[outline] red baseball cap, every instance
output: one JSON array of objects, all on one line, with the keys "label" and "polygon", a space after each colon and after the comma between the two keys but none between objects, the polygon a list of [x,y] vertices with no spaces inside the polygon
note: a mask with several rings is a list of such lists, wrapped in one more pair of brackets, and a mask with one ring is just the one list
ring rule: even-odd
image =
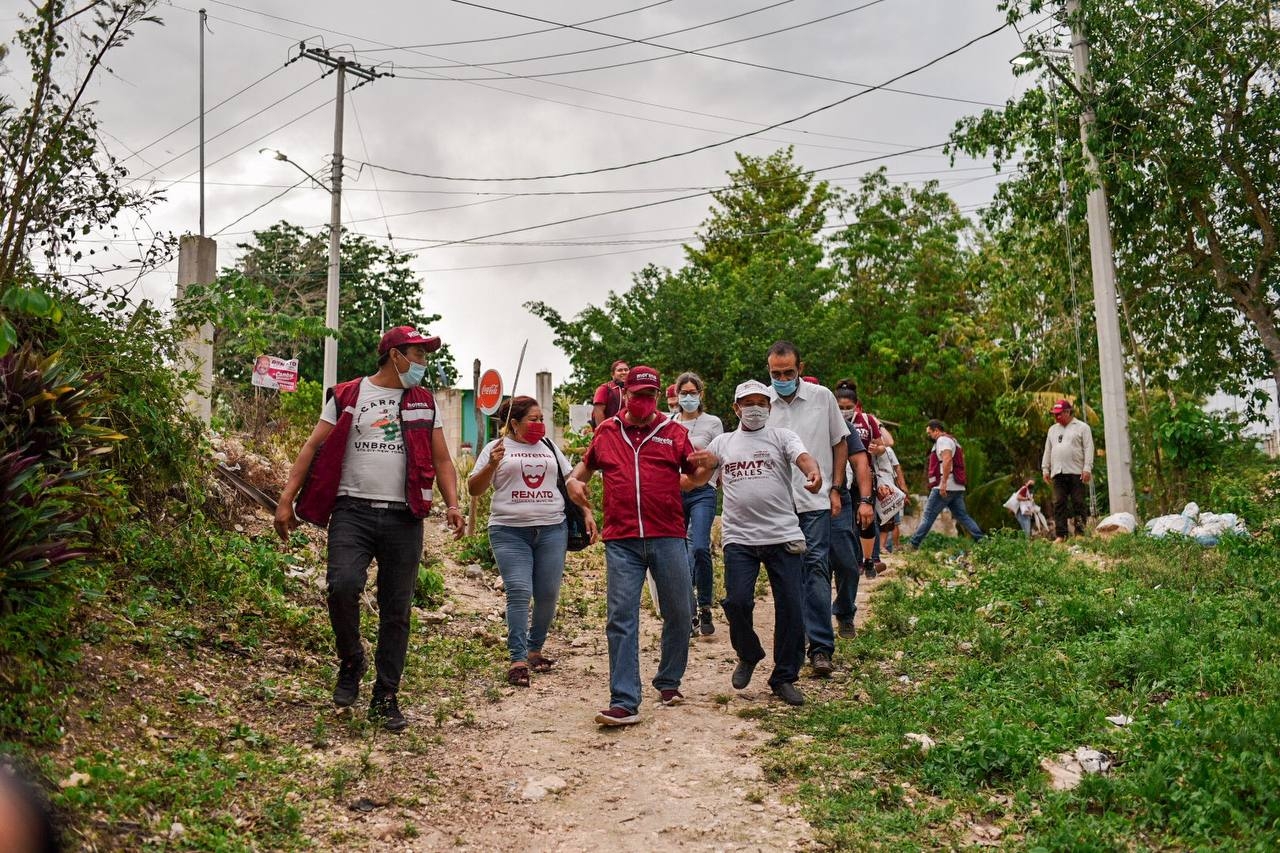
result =
[{"label": "red baseball cap", "polygon": [[1050,410],[1054,414],[1060,413],[1064,411],[1071,411],[1073,408],[1071,402],[1065,399],[1059,399]]},{"label": "red baseball cap", "polygon": [[819,379],[814,376],[801,376],[802,380],[809,383],[814,384],[820,384]]},{"label": "red baseball cap", "polygon": [[659,373],[654,368],[643,365],[637,365],[630,369],[625,382],[625,389],[630,390],[645,388],[661,389]]},{"label": "red baseball cap", "polygon": [[406,325],[393,328],[385,333],[381,338],[378,349],[379,355],[385,354],[392,348],[409,345],[420,345],[429,352],[433,352],[439,349],[441,345],[441,339],[436,336],[424,336],[413,327]]},{"label": "red baseball cap", "polygon": [[675,384],[667,385],[666,394],[667,397],[672,397],[677,396],[677,388]]}]

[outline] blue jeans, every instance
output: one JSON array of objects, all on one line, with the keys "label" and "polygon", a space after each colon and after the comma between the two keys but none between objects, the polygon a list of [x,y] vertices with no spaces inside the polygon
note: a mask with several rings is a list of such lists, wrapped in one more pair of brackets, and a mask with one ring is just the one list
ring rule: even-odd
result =
[{"label": "blue jeans", "polygon": [[[850,492],[846,489],[841,492],[841,513],[831,521],[831,536],[830,561],[836,587],[835,600],[831,607],[831,613],[841,620],[852,620],[856,613],[856,600],[863,559],[862,542],[854,521],[858,503],[851,499]],[[878,543],[878,516],[872,524]]]},{"label": "blue jeans", "polygon": [[774,668],[769,680],[770,687],[797,681],[804,658],[805,636],[802,612],[803,585],[803,556],[786,552],[784,544],[756,546],[731,543],[724,547],[726,595],[722,603],[729,625],[731,643],[739,659],[748,663],[756,663],[766,656],[753,624],[754,594],[756,580],[762,562],[767,572],[774,600],[775,624],[773,643]]},{"label": "blue jeans", "polygon": [[[491,524],[488,530],[490,542],[504,585],[508,631],[507,644],[511,661],[525,661],[529,652],[540,652],[555,613],[564,566],[567,543],[567,527],[563,521],[553,525],[521,527]],[[533,603],[532,622],[529,613],[531,598]]]},{"label": "blue jeans", "polygon": [[406,659],[410,629],[410,613],[423,547],[423,521],[413,516],[405,505],[375,507],[369,501],[342,496],[336,501],[328,529],[327,580],[327,603],[339,658],[346,663],[364,658],[360,627],[360,597],[365,588],[370,564],[376,558],[378,565],[377,578],[378,634],[374,657],[376,673],[375,695],[395,694],[398,690]]},{"label": "blue jeans", "polygon": [[1015,513],[1015,517],[1026,536],[1030,537],[1033,520],[1031,515],[1020,513]]},{"label": "blue jeans", "polygon": [[806,551],[803,557],[804,598],[802,608],[803,621],[810,655],[820,652],[830,655],[834,651],[835,637],[831,622],[831,571],[829,561],[832,521],[829,509],[798,513],[798,520],[806,542]]},{"label": "blue jeans", "polygon": [[641,705],[639,663],[639,616],[641,597],[647,571],[654,577],[663,621],[660,662],[652,684],[657,690],[678,689],[687,665],[692,593],[685,540],[673,537],[619,539],[606,541],[607,589],[607,635],[610,663],[610,705],[636,712]]},{"label": "blue jeans", "polygon": [[928,497],[919,526],[911,537],[910,542],[913,547],[918,547],[943,509],[948,509],[958,525],[967,530],[976,542],[984,538],[984,534],[976,522],[967,512],[964,491],[950,492],[944,499],[937,488],[932,488]]},{"label": "blue jeans", "polygon": [[711,548],[711,529],[715,514],[717,498],[715,486],[708,484],[683,493],[683,505],[686,522],[688,551],[692,583],[696,593],[696,607],[705,609],[712,605],[714,581]]}]

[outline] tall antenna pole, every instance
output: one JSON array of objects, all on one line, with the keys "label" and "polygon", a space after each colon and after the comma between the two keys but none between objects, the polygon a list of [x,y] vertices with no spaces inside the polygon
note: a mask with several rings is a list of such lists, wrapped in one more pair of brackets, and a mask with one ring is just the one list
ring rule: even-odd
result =
[{"label": "tall antenna pole", "polygon": [[346,77],[348,73],[362,80],[362,85],[387,74],[360,65],[344,57],[332,55],[327,49],[311,48],[302,42],[298,58],[305,57],[336,71],[337,82],[334,136],[334,148],[332,157],[330,193],[331,197],[329,255],[325,323],[329,333],[324,340],[323,381],[326,388],[333,387],[337,381],[338,342],[336,335],[339,329],[340,277],[341,192],[343,155],[343,115]]},{"label": "tall antenna pole", "polygon": [[207,24],[207,12],[202,7],[199,11],[199,235],[203,237],[206,231],[205,218],[205,130],[204,122],[205,110],[204,84],[205,80],[204,67],[204,37]]}]

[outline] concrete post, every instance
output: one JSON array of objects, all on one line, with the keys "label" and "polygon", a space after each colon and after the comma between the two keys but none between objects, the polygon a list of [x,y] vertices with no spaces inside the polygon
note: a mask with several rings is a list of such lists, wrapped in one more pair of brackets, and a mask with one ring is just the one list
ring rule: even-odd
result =
[{"label": "concrete post", "polygon": [[[213,364],[213,326],[207,323],[196,329],[192,329],[183,344],[188,364],[181,367],[194,369],[198,375],[196,387],[188,393],[186,402],[189,409],[208,425],[211,419],[211,399]],[[195,284],[208,285],[216,279],[217,251],[217,242],[211,238],[187,234],[180,239],[177,285],[177,301],[182,302],[187,285]]]}]

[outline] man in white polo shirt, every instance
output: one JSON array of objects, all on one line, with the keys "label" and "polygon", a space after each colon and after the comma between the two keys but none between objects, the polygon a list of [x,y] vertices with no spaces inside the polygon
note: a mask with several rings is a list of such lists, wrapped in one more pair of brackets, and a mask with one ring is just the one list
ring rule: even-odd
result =
[{"label": "man in white polo shirt", "polygon": [[804,657],[805,634],[802,611],[804,538],[792,503],[792,472],[799,470],[806,493],[815,494],[823,488],[819,466],[792,430],[768,427],[770,404],[767,386],[752,379],[736,387],[734,409],[741,422],[736,431],[715,436],[706,449],[690,456],[700,467],[688,480],[696,486],[706,482],[718,471],[724,494],[722,528],[726,594],[722,603],[730,628],[730,639],[739,661],[731,679],[734,689],[747,688],[756,665],[766,656],[753,624],[756,582],[762,562],[767,572],[775,606],[774,667],[768,683],[773,693],[792,706],[804,705],[804,696],[795,686]]},{"label": "man in white polo shirt", "polygon": [[814,674],[821,677],[830,676],[835,642],[831,619],[832,589],[829,557],[832,518],[839,515],[841,506],[838,488],[844,482],[847,453],[845,438],[849,432],[833,393],[821,385],[800,380],[803,364],[796,346],[788,341],[778,341],[768,350],[767,361],[772,386],[769,390],[771,407],[768,426],[789,429],[796,433],[807,451],[818,464],[822,479],[821,488],[814,494],[805,489],[805,479],[798,470],[792,469],[792,490],[795,507],[806,544],[804,559],[805,596],[803,610],[809,658]]}]

